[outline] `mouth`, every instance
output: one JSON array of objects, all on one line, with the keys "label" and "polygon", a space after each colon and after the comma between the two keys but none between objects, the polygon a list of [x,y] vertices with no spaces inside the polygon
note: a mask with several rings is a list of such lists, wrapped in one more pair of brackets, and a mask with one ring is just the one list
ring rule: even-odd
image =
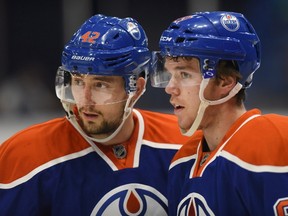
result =
[{"label": "mouth", "polygon": [[82,118],[83,118],[88,121],[95,121],[100,115],[97,113],[86,112],[82,112]]},{"label": "mouth", "polygon": [[181,105],[177,104],[173,104],[172,102],[172,106],[174,107],[174,114],[178,114],[182,111],[183,111],[185,107]]}]

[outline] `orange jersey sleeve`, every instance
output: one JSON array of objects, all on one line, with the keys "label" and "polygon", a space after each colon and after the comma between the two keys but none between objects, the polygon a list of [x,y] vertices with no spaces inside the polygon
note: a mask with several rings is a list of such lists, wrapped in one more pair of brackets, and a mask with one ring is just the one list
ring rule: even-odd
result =
[{"label": "orange jersey sleeve", "polygon": [[[29,127],[19,132],[0,145],[0,182],[5,183],[10,182],[24,175],[45,163],[59,157],[91,147],[89,145],[72,126],[66,118],[58,118],[56,119]],[[68,137],[73,135],[73,143]]]}]

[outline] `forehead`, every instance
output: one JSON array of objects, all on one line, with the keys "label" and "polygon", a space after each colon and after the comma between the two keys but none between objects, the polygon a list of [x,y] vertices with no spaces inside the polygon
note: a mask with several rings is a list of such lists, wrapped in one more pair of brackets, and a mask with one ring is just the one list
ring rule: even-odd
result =
[{"label": "forehead", "polygon": [[121,76],[105,76],[101,75],[87,74],[73,73],[72,76],[74,78],[79,78],[87,80],[100,80],[110,82],[119,82],[124,81],[123,77]]},{"label": "forehead", "polygon": [[193,70],[197,69],[200,70],[200,66],[199,61],[197,58],[192,57],[186,58],[178,57],[176,58],[166,57],[165,62],[165,68],[169,70]]}]

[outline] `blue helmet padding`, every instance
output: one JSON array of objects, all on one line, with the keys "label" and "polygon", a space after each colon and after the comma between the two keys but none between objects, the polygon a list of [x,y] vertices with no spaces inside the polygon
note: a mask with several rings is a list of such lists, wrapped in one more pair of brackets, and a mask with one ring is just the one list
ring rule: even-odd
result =
[{"label": "blue helmet padding", "polygon": [[75,71],[79,73],[86,74],[122,76],[125,78],[127,91],[134,91],[134,87],[129,84],[131,77],[138,77],[141,72],[148,73],[148,68],[151,57],[151,53],[148,48],[148,39],[141,25],[135,20],[131,18],[127,18],[121,19],[117,17],[110,17],[99,14],[92,17],[86,21],[72,37],[70,41],[65,46],[62,55],[62,65],[65,70],[70,71]]},{"label": "blue helmet padding", "polygon": [[217,63],[221,60],[234,60],[238,67],[239,71],[242,76],[240,82],[245,89],[251,85],[253,73],[260,67],[260,41],[253,27],[245,17],[241,13],[218,11],[212,12],[201,12],[195,13],[190,16],[183,17],[173,21],[167,29],[162,33],[159,44],[162,56],[188,56],[197,57],[200,61],[201,68],[204,78],[210,78],[215,76]]}]

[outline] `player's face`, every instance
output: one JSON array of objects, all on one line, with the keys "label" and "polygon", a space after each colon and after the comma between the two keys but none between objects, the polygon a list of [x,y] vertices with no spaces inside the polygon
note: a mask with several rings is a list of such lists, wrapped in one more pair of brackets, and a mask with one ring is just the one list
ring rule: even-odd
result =
[{"label": "player's face", "polygon": [[119,76],[109,76],[87,75],[73,75],[71,83],[72,89],[72,93],[74,97],[78,111],[79,115],[79,122],[85,132],[89,135],[95,138],[104,138],[108,136],[114,132],[122,122],[125,104],[126,104],[127,96],[126,92],[124,88],[124,79]]},{"label": "player's face", "polygon": [[170,101],[174,108],[174,114],[178,117],[178,121],[179,127],[187,131],[193,123],[196,117],[200,102],[199,95],[199,89],[202,78],[198,59],[194,58],[190,60],[185,60],[180,58],[176,61],[172,59],[167,58],[165,62],[165,67],[168,72],[171,76],[170,80],[168,84],[165,89],[166,93],[171,94]]}]

